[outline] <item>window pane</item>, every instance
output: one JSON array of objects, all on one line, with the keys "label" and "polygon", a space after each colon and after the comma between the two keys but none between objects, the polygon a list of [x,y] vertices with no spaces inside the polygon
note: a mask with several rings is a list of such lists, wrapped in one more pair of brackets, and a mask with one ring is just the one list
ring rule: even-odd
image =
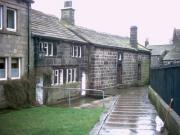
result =
[{"label": "window pane", "polygon": [[11,63],[11,77],[19,77],[19,59],[17,58],[12,58]]},{"label": "window pane", "polygon": [[48,46],[48,54],[51,56],[53,56],[53,43],[49,43]]},{"label": "window pane", "polygon": [[61,70],[63,69],[59,70],[60,74],[59,77],[60,75],[60,84],[63,84],[63,70]]},{"label": "window pane", "polygon": [[8,9],[7,12],[7,28],[15,29],[15,11],[11,10]]},{"label": "window pane", "polygon": [[77,50],[78,52],[78,50],[77,46],[74,46],[74,55],[76,58],[78,54]]},{"label": "window pane", "polygon": [[78,56],[80,59],[81,55],[81,46],[78,46]]},{"label": "window pane", "polygon": [[45,54],[45,56],[48,56],[48,43],[46,42],[45,41],[43,50]]},{"label": "window pane", "polygon": [[0,78],[5,78],[5,58],[0,58]]}]

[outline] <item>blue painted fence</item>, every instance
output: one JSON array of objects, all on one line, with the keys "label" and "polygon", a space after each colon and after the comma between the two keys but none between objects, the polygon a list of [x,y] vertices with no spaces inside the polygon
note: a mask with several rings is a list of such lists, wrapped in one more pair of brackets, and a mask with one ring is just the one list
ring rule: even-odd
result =
[{"label": "blue painted fence", "polygon": [[174,99],[172,104],[172,108],[176,111],[179,116],[180,116],[180,66],[169,66],[165,67],[155,68],[151,69],[150,74],[150,84],[153,89],[158,93],[168,105],[172,97]]}]

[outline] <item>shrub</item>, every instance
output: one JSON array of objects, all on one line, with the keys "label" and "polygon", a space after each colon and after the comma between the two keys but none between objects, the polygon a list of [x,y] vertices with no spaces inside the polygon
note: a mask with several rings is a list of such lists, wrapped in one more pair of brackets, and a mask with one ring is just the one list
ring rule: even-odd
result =
[{"label": "shrub", "polygon": [[4,91],[6,98],[6,99],[8,103],[8,107],[15,109],[23,107],[31,106],[34,102],[35,104],[35,79],[34,74],[31,73],[28,78],[27,75],[24,75],[21,79],[17,80],[8,80],[4,85]]}]

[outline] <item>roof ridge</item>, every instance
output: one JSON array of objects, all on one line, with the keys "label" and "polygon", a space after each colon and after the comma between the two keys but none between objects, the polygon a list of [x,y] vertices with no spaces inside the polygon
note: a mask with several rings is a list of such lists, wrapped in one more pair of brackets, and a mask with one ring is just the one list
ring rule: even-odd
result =
[{"label": "roof ridge", "polygon": [[42,11],[41,11],[34,9],[30,9],[34,12],[36,12],[42,14],[46,16],[49,16],[59,20],[60,19],[56,16],[52,14],[48,14]]},{"label": "roof ridge", "polygon": [[109,35],[110,36],[122,38],[127,39],[128,39],[130,38],[126,36],[122,36],[109,33],[105,32],[101,32],[96,30],[87,28],[82,26],[78,26],[76,25],[71,27],[76,27],[82,29],[94,32],[105,35]]}]

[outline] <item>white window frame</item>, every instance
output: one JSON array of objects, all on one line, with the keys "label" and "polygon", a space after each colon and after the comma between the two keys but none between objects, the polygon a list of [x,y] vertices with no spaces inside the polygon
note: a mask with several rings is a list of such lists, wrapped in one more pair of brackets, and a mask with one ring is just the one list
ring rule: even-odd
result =
[{"label": "white window frame", "polygon": [[43,45],[43,50],[46,49],[46,53],[45,56],[48,56],[48,42],[44,42]]},{"label": "white window frame", "polygon": [[1,4],[0,6],[0,21],[1,19],[0,24],[0,30],[2,30],[3,23],[3,19],[2,21],[3,18],[2,15],[3,17],[2,11],[3,13],[3,8]]},{"label": "white window frame", "polygon": [[[53,45],[54,47],[53,43],[44,42],[40,42],[39,45],[40,51],[41,51],[45,52],[45,56],[53,56]],[[51,52],[49,52],[49,44],[51,48]],[[45,50],[47,51],[44,51]]]},{"label": "white window frame", "polygon": [[[81,58],[81,54],[82,51],[81,46],[75,45],[73,45],[72,48],[72,57]],[[76,54],[75,56],[75,52],[76,50]],[[78,55],[79,53],[80,55]]]},{"label": "white window frame", "polygon": [[[55,69],[57,70],[53,70],[52,83],[51,85],[63,85],[63,69]],[[55,75],[57,78],[56,82],[58,83],[54,83],[55,79]]]},{"label": "white window frame", "polygon": [[[13,31],[13,32],[16,32],[17,29],[17,11],[15,9],[7,8],[7,10],[11,10],[11,11],[14,11],[14,29],[13,28],[8,28],[8,26],[7,26],[7,29],[8,31]],[[7,15],[6,15],[6,19],[7,19]],[[8,24],[7,25],[8,25]]]},{"label": "white window frame", "polygon": [[[76,82],[77,70],[76,68],[71,68],[73,69],[66,69],[66,83],[71,83]],[[69,73],[70,74],[70,81],[68,81],[69,77]],[[73,77],[73,73],[74,73],[74,79]],[[70,71],[71,72],[69,72],[69,71]],[[74,71],[74,72],[73,72],[73,71]]]},{"label": "white window frame", "polygon": [[[20,79],[21,75],[21,58],[17,58],[18,60],[19,72],[19,73],[18,77],[11,77],[12,80],[16,79]],[[12,57],[11,60],[13,59]],[[12,66],[11,69],[12,71]],[[12,63],[11,62],[11,64],[12,64]]]},{"label": "white window frame", "polygon": [[0,80],[7,80],[7,58],[3,58],[5,59],[5,77],[4,78],[0,78]]},{"label": "white window frame", "polygon": [[59,70],[54,70],[54,78],[55,80],[55,75],[57,78],[56,82],[58,83],[54,83],[54,81],[53,79],[53,84],[56,85],[60,84],[59,83]]},{"label": "white window frame", "polygon": [[48,53],[49,56],[53,56],[53,43],[49,43],[49,44],[51,48],[51,52],[49,54],[49,49],[48,51],[49,55]]}]

